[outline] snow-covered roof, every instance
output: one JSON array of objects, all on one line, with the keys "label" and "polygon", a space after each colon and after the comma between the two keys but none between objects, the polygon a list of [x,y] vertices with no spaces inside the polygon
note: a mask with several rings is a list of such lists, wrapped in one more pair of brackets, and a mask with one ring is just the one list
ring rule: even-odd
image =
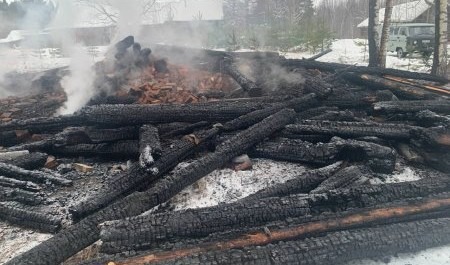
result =
[{"label": "snow-covered roof", "polygon": [[[434,0],[420,0],[414,1],[397,5],[394,6],[392,11],[391,22],[411,22],[428,10],[434,2]],[[379,14],[379,22],[382,23],[384,19],[385,8],[381,8]],[[357,26],[359,28],[368,27],[368,18],[363,21]]]}]

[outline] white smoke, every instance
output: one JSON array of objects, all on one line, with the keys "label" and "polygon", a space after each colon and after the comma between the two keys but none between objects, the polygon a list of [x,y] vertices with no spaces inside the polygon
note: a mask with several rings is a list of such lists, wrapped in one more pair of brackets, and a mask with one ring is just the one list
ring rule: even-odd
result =
[{"label": "white smoke", "polygon": [[93,82],[95,78],[95,72],[91,69],[93,65],[93,60],[86,52],[83,47],[74,44],[69,50],[72,57],[69,69],[70,71],[70,75],[64,77],[61,81],[61,86],[63,87],[67,97],[67,100],[64,105],[59,111],[59,114],[71,114],[79,110],[88,103],[91,98],[95,96],[96,92],[93,86]]},{"label": "white smoke", "polygon": [[74,26],[77,16],[76,8],[71,0],[58,0],[58,11],[51,25],[54,28],[59,28],[63,30],[55,30],[52,37],[61,44],[63,54],[68,54],[71,59],[69,67],[70,74],[61,80],[61,85],[65,92],[67,97],[67,100],[62,108],[59,109],[58,114],[71,114],[81,109],[96,93],[93,83],[94,83],[95,75],[93,68],[94,64],[94,60],[90,57],[85,49],[78,43],[76,43],[74,32],[70,30]]}]

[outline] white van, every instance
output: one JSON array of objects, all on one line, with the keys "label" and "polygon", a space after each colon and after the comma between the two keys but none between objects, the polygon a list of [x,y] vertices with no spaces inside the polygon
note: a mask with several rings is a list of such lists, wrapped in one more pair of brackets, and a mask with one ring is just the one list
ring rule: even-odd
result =
[{"label": "white van", "polygon": [[434,44],[434,37],[435,28],[434,24],[424,23],[400,23],[390,26],[390,32],[387,47],[387,51],[396,52],[398,57],[401,58],[405,57],[409,53],[418,52],[425,55],[429,55],[433,52]]}]

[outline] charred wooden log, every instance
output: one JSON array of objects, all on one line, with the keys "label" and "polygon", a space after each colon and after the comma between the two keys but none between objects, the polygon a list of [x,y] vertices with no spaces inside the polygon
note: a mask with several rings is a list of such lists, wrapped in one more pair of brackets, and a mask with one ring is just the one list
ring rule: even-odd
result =
[{"label": "charred wooden log", "polygon": [[129,140],[138,139],[139,135],[139,129],[136,127],[130,126],[128,127],[122,127],[109,129],[90,127],[85,128],[86,135],[88,136],[92,143],[114,142],[122,140]]},{"label": "charred wooden log", "polygon": [[67,179],[56,177],[52,175],[39,171],[32,171],[26,170],[10,164],[0,163],[0,175],[4,175],[4,176],[16,179],[41,183],[45,183],[48,182],[53,183],[59,185],[67,186],[72,184],[72,181]]},{"label": "charred wooden log", "polygon": [[52,214],[45,213],[39,212],[32,208],[28,209],[25,207],[18,206],[8,203],[0,203],[0,218],[7,221],[11,223],[30,228],[39,230],[46,233],[53,233],[58,231],[61,227],[61,219],[56,217]]},{"label": "charred wooden log", "polygon": [[[58,264],[87,246],[95,242],[99,237],[100,232],[97,225],[108,220],[118,219],[139,214],[146,210],[149,202],[156,203],[157,198],[151,196],[147,193],[136,193],[88,217],[76,224],[62,231],[46,241],[9,261],[5,265],[31,264],[35,265],[48,264]],[[391,189],[397,197],[408,197],[403,195],[411,191],[413,197],[422,196],[427,196],[424,194],[436,193],[449,188],[449,185],[443,183],[446,179],[437,181],[433,179],[431,183],[401,184],[406,186]],[[369,187],[373,194],[377,194],[386,199],[393,196],[385,196],[380,187]],[[376,204],[380,202],[375,200],[369,200],[370,196],[364,195],[365,201],[371,201]],[[358,205],[352,200],[347,200],[353,205]],[[390,185],[398,186],[399,183]],[[331,198],[335,201],[336,203],[336,197]],[[409,189],[413,186],[413,190]]]},{"label": "charred wooden log", "polygon": [[13,146],[19,144],[20,142],[15,132],[13,131],[0,131],[0,146],[7,147]]},{"label": "charred wooden log", "polygon": [[254,157],[264,158],[295,162],[304,162],[319,165],[328,165],[338,160],[339,149],[336,145],[319,143],[315,145],[301,140],[281,139],[280,140],[262,143],[260,144],[250,152],[250,155]]},{"label": "charred wooden log", "polygon": [[338,162],[328,166],[313,170],[306,171],[293,179],[287,181],[287,182],[278,184],[259,191],[244,198],[243,200],[255,200],[263,198],[274,197],[281,197],[288,196],[294,194],[308,193],[315,188],[321,183],[328,178],[334,174],[342,168],[343,164],[342,162]]},{"label": "charred wooden log", "polygon": [[[210,123],[205,121],[201,121],[196,123],[183,125],[182,127],[177,128],[170,130],[165,133],[159,133],[163,136],[160,138],[171,138],[177,136],[190,134],[194,132],[196,130],[203,129],[210,125]],[[160,131],[159,126],[158,129]]]},{"label": "charred wooden log", "polygon": [[0,201],[14,201],[22,203],[28,205],[38,205],[44,202],[44,198],[41,194],[29,191],[19,188],[15,188],[1,187],[0,192]]},{"label": "charred wooden log", "polygon": [[[443,151],[439,152],[439,151],[428,150],[421,148],[416,148],[418,147],[412,149],[419,155],[421,159],[423,159],[423,163],[428,166],[438,170],[446,173],[450,173],[450,155],[448,151],[448,150]],[[422,162],[422,160],[419,160],[419,162]]]},{"label": "charred wooden log", "polygon": [[[121,260],[125,263],[118,262],[120,264],[140,264],[144,259],[147,263],[152,263],[160,261],[170,261],[174,259],[216,250],[241,249],[246,247],[264,245],[280,241],[295,240],[329,232],[349,229],[370,227],[378,225],[394,224],[400,222],[407,222],[425,220],[432,218],[446,218],[450,215],[445,211],[449,208],[448,192],[444,194],[423,199],[410,200],[381,205],[374,208],[356,209],[340,213],[326,214],[322,214],[318,216],[308,216],[290,219],[289,221],[285,221],[273,223],[268,223],[267,226],[239,229],[224,233],[217,233],[203,239],[176,240],[176,244],[166,243],[159,246],[157,250],[151,252],[152,255],[144,255],[133,258]],[[107,258],[97,260],[102,264],[112,260]]]},{"label": "charred wooden log", "polygon": [[340,109],[372,109],[372,105],[377,102],[384,101],[388,101],[392,100],[397,99],[393,93],[388,90],[383,90],[377,91],[373,93],[369,93],[366,91],[361,91],[350,89],[351,90],[340,91],[336,91],[329,97],[324,101],[324,105],[332,107],[337,107]]},{"label": "charred wooden log", "polygon": [[[56,264],[61,262],[96,241],[99,237],[100,232],[97,226],[101,223],[110,220],[123,218],[140,214],[153,207],[169,199],[179,191],[216,167],[221,165],[226,162],[228,157],[232,158],[244,151],[293,120],[295,115],[294,111],[290,110],[282,110],[234,137],[221,145],[222,147],[218,148],[214,157],[209,156],[185,168],[179,173],[155,184],[152,188],[145,192],[134,193],[118,201],[67,229],[62,231],[50,239],[42,243],[36,247],[10,260],[7,264],[31,264],[35,265],[46,264]],[[210,165],[204,165],[207,160]]]},{"label": "charred wooden log", "polygon": [[439,77],[432,75],[424,73],[419,73],[395,69],[387,68],[370,67],[349,65],[336,63],[330,63],[314,61],[293,59],[288,59],[281,62],[281,66],[292,67],[301,67],[311,69],[317,69],[325,71],[332,72],[344,70],[347,72],[351,72],[359,74],[386,75],[394,76],[411,79],[417,79],[431,81],[441,83],[448,83],[449,81],[445,78]]},{"label": "charred wooden log", "polygon": [[369,167],[376,172],[386,173],[390,173],[394,170],[396,159],[395,151],[391,148],[368,142],[352,140],[344,140],[337,137],[333,137],[330,143],[323,143],[313,144],[299,140],[284,139],[263,143],[257,146],[250,154],[257,157],[296,162],[310,163],[317,165],[326,165],[340,160],[357,161],[366,161]]},{"label": "charred wooden log", "polygon": [[67,115],[69,116],[50,117],[40,118],[36,118],[21,120],[13,120],[13,121],[0,124],[0,132],[15,130],[28,130],[34,133],[52,132],[57,131],[61,131],[65,128],[71,126],[77,126],[82,125],[83,121],[78,115]]},{"label": "charred wooden log", "polygon": [[138,157],[139,151],[139,144],[137,140],[126,140],[122,141],[114,142],[110,143],[88,144],[83,144],[55,147],[48,149],[49,153],[67,156],[99,156],[111,158],[133,158]]},{"label": "charred wooden log", "polygon": [[313,93],[300,98],[293,99],[282,103],[276,103],[271,107],[266,108],[249,113],[228,122],[223,125],[223,131],[233,131],[248,128],[248,127],[277,112],[284,108],[292,108],[297,111],[304,111],[319,104],[317,96]]},{"label": "charred wooden log", "polygon": [[329,142],[332,138],[334,136],[330,135],[312,134],[300,134],[288,132],[285,129],[276,135],[282,138],[293,139],[295,139],[312,143],[324,143]]},{"label": "charred wooden log", "polygon": [[357,121],[363,121],[363,119],[356,117],[354,113],[348,110],[344,111],[327,111],[317,116],[311,117],[310,120],[319,120],[338,121],[350,121],[348,122]]},{"label": "charred wooden log", "polygon": [[347,188],[351,186],[355,186],[363,184],[367,182],[370,178],[370,171],[365,168],[361,166],[353,166],[343,169],[332,176],[325,180],[316,188],[309,193],[314,194],[328,192],[326,191],[337,189]]},{"label": "charred wooden log", "polygon": [[296,120],[298,121],[307,120],[313,117],[318,116],[328,111],[339,111],[339,108],[337,107],[333,107],[323,106],[321,107],[311,108],[302,112],[298,113],[297,118]]},{"label": "charred wooden log", "polygon": [[401,140],[408,140],[411,136],[411,131],[414,129],[420,130],[420,127],[416,127],[402,124],[389,124],[383,123],[383,124],[371,122],[344,122],[322,121],[314,121],[308,120],[297,124],[289,125],[286,127],[286,131],[291,133],[306,134],[321,134],[353,138],[357,137],[372,136],[388,139]]},{"label": "charred wooden log", "polygon": [[450,117],[448,116],[439,115],[431,111],[427,110],[415,114],[415,119],[418,125],[421,126],[429,127],[436,126],[444,126],[450,128]]},{"label": "charred wooden log", "polygon": [[307,92],[316,94],[318,97],[323,99],[329,96],[332,92],[332,85],[321,79],[317,78],[312,78],[311,76],[307,76],[305,81],[304,88]]},{"label": "charred wooden log", "polygon": [[450,101],[446,100],[420,100],[416,101],[397,101],[379,102],[374,104],[374,110],[380,112],[389,114],[398,113],[405,113],[418,112],[426,110],[432,111],[437,113],[450,114]]},{"label": "charred wooden log", "polygon": [[[312,233],[314,237],[285,240],[276,240],[278,231],[273,231],[268,235],[264,235],[263,232],[247,235],[247,240],[240,239],[201,245],[196,248],[176,249],[171,252],[154,253],[144,256],[121,260],[115,260],[114,264],[120,265],[135,264],[247,264],[291,264],[310,265],[333,264],[344,264],[355,259],[376,258],[391,256],[401,253],[408,253],[448,244],[450,239],[447,234],[450,230],[449,226],[450,222],[449,217],[432,220],[425,220],[343,231],[334,232],[326,234]],[[288,230],[283,230],[284,234],[289,234]],[[280,243],[272,244],[267,243],[276,241]],[[238,244],[232,247],[231,243]],[[304,230],[309,231],[305,226]]]},{"label": "charred wooden log", "polygon": [[262,94],[262,88],[258,87],[256,83],[252,81],[239,71],[235,64],[227,60],[223,62],[223,68],[226,74],[230,75],[242,88],[245,91],[251,96],[254,97],[263,95]]},{"label": "charred wooden log", "polygon": [[140,128],[139,145],[139,154],[140,152],[139,161],[141,168],[148,168],[152,166],[155,162],[161,156],[162,150],[158,130],[157,128],[151,125],[145,125]]},{"label": "charred wooden log", "polygon": [[198,148],[215,137],[219,131],[216,127],[213,129],[197,133],[194,137],[196,141],[186,138],[172,142],[169,147],[164,148],[161,158],[157,161],[150,170],[142,171],[139,165],[135,164],[128,171],[118,175],[103,185],[100,193],[89,197],[69,209],[76,218],[81,218],[102,208],[132,191],[136,189],[137,186],[146,187],[147,184],[166,174],[180,162],[190,155],[196,152]]},{"label": "charred wooden log", "polygon": [[241,102],[225,101],[217,102],[190,104],[172,104],[150,105],[103,105],[87,107],[81,110],[81,114],[88,123],[97,124],[108,126],[119,126],[136,125],[173,122],[197,122],[201,121],[216,122],[231,120],[255,110],[267,107],[267,105],[259,102],[249,102],[245,103]]},{"label": "charred wooden log", "polygon": [[[369,185],[334,191],[310,196],[298,195],[287,197],[275,197],[258,200],[246,200],[226,205],[152,215],[135,217],[124,220],[111,221],[105,224],[102,233],[102,250],[108,253],[115,253],[128,250],[138,250],[147,249],[155,246],[162,241],[166,241],[174,238],[197,237],[205,237],[212,233],[221,232],[241,227],[261,226],[269,222],[331,211],[331,212],[340,211],[355,207],[361,208],[375,206],[381,203],[386,203],[401,199],[412,198],[419,196],[426,196],[434,193],[427,188],[438,189],[434,191],[447,191],[450,186],[450,180],[443,180],[445,187],[436,187],[433,181],[417,181],[415,184],[425,186],[414,188],[419,193],[414,193],[407,189],[413,186],[403,183],[395,183],[405,185],[385,184],[377,187]],[[448,198],[446,203],[450,204]]]},{"label": "charred wooden log", "polygon": [[5,187],[16,188],[30,191],[35,192],[41,190],[42,188],[38,185],[32,182],[26,181],[22,181],[14,179],[8,178],[1,176],[0,177],[0,186]]},{"label": "charred wooden log", "polygon": [[48,156],[47,154],[37,152],[33,152],[31,153],[25,154],[18,157],[12,158],[10,158],[0,159],[0,162],[9,164],[14,165],[21,168],[29,170],[33,170],[41,168],[44,166]]},{"label": "charred wooden log", "polygon": [[429,92],[414,86],[409,85],[390,80],[384,78],[366,74],[362,74],[362,75],[350,73],[347,73],[343,75],[345,79],[359,84],[366,85],[375,89],[388,89],[401,99],[416,100],[434,99],[440,97],[437,95]]}]

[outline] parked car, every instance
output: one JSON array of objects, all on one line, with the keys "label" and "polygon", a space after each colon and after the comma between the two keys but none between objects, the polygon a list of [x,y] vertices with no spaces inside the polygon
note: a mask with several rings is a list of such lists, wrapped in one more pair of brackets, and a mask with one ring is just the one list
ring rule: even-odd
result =
[{"label": "parked car", "polygon": [[395,24],[390,27],[390,32],[388,41],[387,50],[392,52],[396,52],[398,57],[401,58],[405,57],[409,53],[418,52],[424,55],[430,56],[433,51],[434,43],[434,39],[435,29],[434,24],[424,23],[402,23],[400,24]]}]

